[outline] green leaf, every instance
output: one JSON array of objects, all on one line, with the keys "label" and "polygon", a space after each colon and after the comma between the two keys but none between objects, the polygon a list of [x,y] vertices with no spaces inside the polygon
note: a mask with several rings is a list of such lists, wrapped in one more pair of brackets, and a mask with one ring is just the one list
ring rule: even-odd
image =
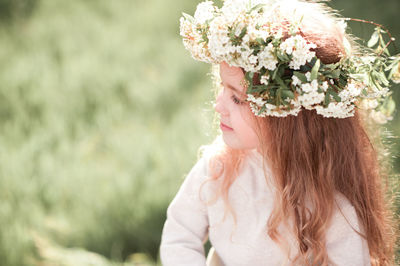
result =
[{"label": "green leaf", "polygon": [[248,81],[252,81],[253,79],[254,74],[251,72],[247,72],[245,73],[245,77]]},{"label": "green leaf", "polygon": [[276,77],[280,66],[280,63],[273,72],[272,76],[272,80],[275,80]]},{"label": "green leaf", "polygon": [[266,91],[268,88],[268,86],[266,85],[255,85],[257,86],[252,86],[252,88],[251,92],[253,93]]},{"label": "green leaf", "polygon": [[395,111],[396,106],[394,101],[391,97],[388,100],[387,107],[387,111],[390,115],[391,114]]},{"label": "green leaf", "polygon": [[253,81],[254,73],[250,72],[246,72],[245,74],[245,78],[248,82],[248,84],[249,84],[246,92],[249,94],[252,92],[253,85]]},{"label": "green leaf", "polygon": [[280,77],[281,76],[276,76],[276,80],[281,87],[282,88],[288,88],[286,84],[284,82]]},{"label": "green leaf", "polygon": [[371,73],[369,77],[370,77],[370,80],[373,86],[375,86],[377,89],[382,90],[382,87],[381,87],[379,82],[376,80],[376,76]]},{"label": "green leaf", "polygon": [[365,73],[361,73],[359,74],[351,74],[351,78],[361,82],[368,83],[368,75]]},{"label": "green leaf", "polygon": [[274,105],[279,106],[281,105],[281,98],[282,100],[281,95],[283,89],[281,88],[279,88],[276,92],[276,96],[275,101],[276,99],[276,104]]},{"label": "green leaf", "polygon": [[329,64],[323,65],[323,69],[324,68],[331,70],[334,70],[338,67],[339,63],[332,63],[334,64]]},{"label": "green leaf", "polygon": [[324,103],[323,101],[324,105],[324,106],[328,106],[330,102],[330,94],[328,93],[325,94]]},{"label": "green leaf", "polygon": [[278,58],[279,59],[284,62],[289,62],[290,60],[289,56],[285,53],[276,52],[278,53],[276,54]]},{"label": "green leaf", "polygon": [[266,106],[264,104],[260,110],[259,109],[258,115],[259,115],[265,111],[266,110]]},{"label": "green leaf", "polygon": [[339,79],[340,75],[340,69],[337,69],[333,70],[330,72],[325,73],[324,75],[327,77],[335,79]]},{"label": "green leaf", "polygon": [[378,76],[380,82],[384,84],[384,86],[389,86],[389,82],[384,73],[382,72],[377,72],[377,76]]},{"label": "green leaf", "polygon": [[329,93],[332,95],[336,102],[341,102],[341,98],[340,97],[335,91],[331,90],[329,90]]},{"label": "green leaf", "polygon": [[384,50],[384,53],[388,56],[390,56],[390,53],[386,47]]},{"label": "green leaf", "polygon": [[266,74],[268,70],[263,67],[262,67],[259,73],[260,73],[260,77]]},{"label": "green leaf", "polygon": [[241,32],[239,36],[239,38],[243,38],[247,31],[247,27],[244,27]]},{"label": "green leaf", "polygon": [[303,83],[307,83],[307,81],[308,83],[307,78],[304,73],[298,72],[299,71],[294,71],[293,74],[295,76]]},{"label": "green leaf", "polygon": [[282,90],[282,95],[285,99],[286,98],[294,99],[294,93],[290,90]]},{"label": "green leaf", "polygon": [[266,5],[264,4],[259,4],[255,6],[250,9],[247,13],[248,14],[249,14],[253,11],[261,8]]},{"label": "green leaf", "polygon": [[261,44],[259,45],[264,45],[264,40],[261,38],[256,38],[257,43]]},{"label": "green leaf", "polygon": [[310,76],[311,81],[317,79],[318,75],[318,73],[320,66],[320,60],[318,59],[315,63],[312,69],[311,74],[311,78]]},{"label": "green leaf", "polygon": [[366,96],[368,95],[367,89],[365,87],[362,91],[363,95]]},{"label": "green leaf", "polygon": [[194,18],[190,15],[183,12],[182,14],[184,18],[188,20],[189,21],[194,24],[195,22]]},{"label": "green leaf", "polygon": [[231,30],[230,28],[229,35],[230,40],[234,40],[235,36],[235,31],[233,28]]},{"label": "green leaf", "polygon": [[385,67],[385,71],[388,71],[397,65],[397,67],[400,61],[400,58],[396,58],[395,61],[394,59],[392,63],[391,61],[391,63],[386,69]]},{"label": "green leaf", "polygon": [[368,47],[370,47],[370,48],[374,46],[378,43],[379,39],[379,37],[380,33],[377,31],[375,31],[372,35],[369,41],[368,42]]},{"label": "green leaf", "polygon": [[398,63],[394,65],[391,70],[389,74],[388,79],[392,79],[393,76],[399,68],[400,67],[399,63]]}]

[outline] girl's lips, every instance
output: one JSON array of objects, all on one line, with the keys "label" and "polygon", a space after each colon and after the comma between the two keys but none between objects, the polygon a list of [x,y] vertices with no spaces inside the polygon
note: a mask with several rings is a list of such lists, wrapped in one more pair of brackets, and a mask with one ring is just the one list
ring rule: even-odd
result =
[{"label": "girl's lips", "polygon": [[220,125],[221,130],[228,131],[232,131],[233,129],[227,126],[221,122]]}]

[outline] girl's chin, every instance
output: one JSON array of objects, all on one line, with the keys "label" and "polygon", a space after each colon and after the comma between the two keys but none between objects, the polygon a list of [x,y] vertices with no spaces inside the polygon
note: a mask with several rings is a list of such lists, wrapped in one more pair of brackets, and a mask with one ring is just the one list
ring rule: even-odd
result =
[{"label": "girl's chin", "polygon": [[254,143],[243,143],[235,139],[231,136],[227,136],[223,135],[223,140],[226,145],[233,149],[240,150],[250,150],[257,149],[258,146]]},{"label": "girl's chin", "polygon": [[233,140],[232,137],[233,136],[223,136],[224,143],[228,146],[233,149],[240,149],[238,150],[246,149],[250,149],[244,145],[243,144],[238,142],[237,140]]}]

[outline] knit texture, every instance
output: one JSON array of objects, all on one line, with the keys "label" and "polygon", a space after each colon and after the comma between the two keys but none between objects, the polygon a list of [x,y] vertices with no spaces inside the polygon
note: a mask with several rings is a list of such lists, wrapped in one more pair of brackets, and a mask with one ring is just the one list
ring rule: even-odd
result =
[{"label": "knit texture", "polygon": [[[232,215],[228,215],[223,222],[224,204],[221,198],[212,205],[208,206],[199,199],[212,199],[219,180],[206,183],[199,194],[200,185],[207,179],[209,171],[208,166],[209,156],[205,155],[199,159],[186,177],[179,190],[167,209],[167,215],[162,234],[160,249],[160,258],[164,266],[206,266],[206,259],[204,244],[208,238],[224,265],[230,266],[259,265],[290,265],[290,260],[286,254],[267,234],[267,221],[274,206],[273,197],[274,189],[267,184],[266,178],[271,178],[271,173],[268,168],[266,177],[262,169],[262,156],[254,149],[245,160],[243,169],[232,185],[229,192],[229,200],[238,220],[235,227]],[[349,266],[370,265],[370,260],[368,246],[366,241],[351,228],[363,233],[354,208],[341,193],[337,193],[335,197],[341,211],[336,208],[329,228],[326,233],[326,245],[329,258],[337,265]],[[294,238],[289,234],[285,235],[290,245],[290,258],[294,258],[298,251]],[[279,228],[280,232],[287,232],[283,226]]]}]

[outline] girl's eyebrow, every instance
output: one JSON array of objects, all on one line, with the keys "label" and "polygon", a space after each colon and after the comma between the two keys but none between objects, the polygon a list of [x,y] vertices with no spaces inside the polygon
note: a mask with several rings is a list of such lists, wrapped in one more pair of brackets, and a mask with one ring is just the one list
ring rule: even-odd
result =
[{"label": "girl's eyebrow", "polygon": [[[236,88],[229,84],[226,84],[227,87],[232,90],[238,93],[239,95],[244,96],[245,96],[245,94]],[[223,84],[223,82],[220,83]]]}]

